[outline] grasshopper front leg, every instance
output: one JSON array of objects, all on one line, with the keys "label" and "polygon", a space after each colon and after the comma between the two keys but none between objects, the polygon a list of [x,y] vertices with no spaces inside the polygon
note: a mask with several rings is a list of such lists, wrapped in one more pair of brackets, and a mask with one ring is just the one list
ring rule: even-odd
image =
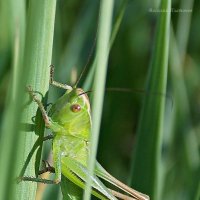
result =
[{"label": "grasshopper front leg", "polygon": [[31,86],[27,86],[27,90],[29,94],[33,100],[34,101],[37,103],[40,110],[42,114],[43,119],[45,123],[46,128],[50,129],[54,132],[58,132],[62,130],[62,126],[61,128],[57,123],[53,122],[49,116],[48,116],[46,111],[42,103],[39,98],[35,95],[35,93],[32,88]]},{"label": "grasshopper front leg", "polygon": [[44,118],[45,125],[46,127],[50,127],[51,123],[49,118],[44,107],[42,103],[37,97],[34,92],[31,86],[27,86],[27,90],[29,94],[32,98],[38,105],[39,109],[40,108],[42,114],[43,120]]}]

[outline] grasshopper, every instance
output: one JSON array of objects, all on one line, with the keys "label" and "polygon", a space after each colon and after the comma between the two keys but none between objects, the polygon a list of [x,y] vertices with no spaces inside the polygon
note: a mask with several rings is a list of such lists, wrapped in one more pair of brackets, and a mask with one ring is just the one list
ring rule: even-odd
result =
[{"label": "grasshopper", "polygon": [[[61,177],[65,177],[73,183],[83,189],[85,188],[86,181],[88,176],[91,176],[92,182],[92,194],[98,198],[104,200],[104,199],[113,200],[121,199],[126,200],[136,199],[139,200],[149,200],[148,196],[137,191],[129,187],[112,176],[97,162],[95,166],[94,175],[90,175],[87,168],[87,161],[90,154],[89,145],[90,141],[91,127],[92,122],[91,117],[91,111],[89,98],[84,90],[75,86],[74,87],[56,82],[53,78],[54,69],[51,65],[50,76],[50,84],[65,89],[66,93],[57,100],[52,106],[48,114],[47,113],[41,101],[37,97],[30,86],[28,87],[28,91],[33,100],[37,103],[39,108],[41,111],[46,127],[52,131],[53,135],[52,140],[53,152],[54,168],[50,167],[49,164],[45,171],[53,171],[55,174],[55,180],[49,180],[27,177],[22,177],[21,180],[26,181],[33,181],[51,184],[58,184],[62,181]],[[108,182],[127,193],[127,195],[118,192],[107,188],[101,181],[99,178],[103,179]]]}]

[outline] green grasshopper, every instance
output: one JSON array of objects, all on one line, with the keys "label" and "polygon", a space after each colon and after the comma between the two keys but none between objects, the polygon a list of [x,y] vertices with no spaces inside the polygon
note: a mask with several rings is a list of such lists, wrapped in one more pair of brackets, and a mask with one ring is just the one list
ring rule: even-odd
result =
[{"label": "green grasshopper", "polygon": [[[27,177],[22,177],[21,180],[26,181],[33,181],[51,184],[57,184],[61,182],[61,175],[69,180],[76,185],[83,189],[85,188],[87,177],[90,176],[92,180],[92,194],[100,199],[117,200],[117,198],[127,200],[135,199],[140,200],[146,200],[150,198],[146,195],[141,193],[127,186],[112,176],[97,162],[95,166],[94,175],[90,175],[87,168],[87,161],[90,154],[89,146],[92,120],[91,122],[91,114],[89,98],[84,90],[75,86],[73,87],[56,82],[53,78],[54,69],[51,65],[50,84],[65,89],[66,93],[57,100],[52,106],[48,114],[47,113],[41,101],[38,99],[30,86],[28,88],[29,94],[38,105],[44,120],[46,128],[50,129],[53,133],[53,149],[54,171],[48,164],[47,171],[51,171],[55,172],[55,180],[49,180]],[[102,183],[98,177],[99,177],[110,183],[128,194],[129,195],[125,195],[116,191],[109,189]]]}]

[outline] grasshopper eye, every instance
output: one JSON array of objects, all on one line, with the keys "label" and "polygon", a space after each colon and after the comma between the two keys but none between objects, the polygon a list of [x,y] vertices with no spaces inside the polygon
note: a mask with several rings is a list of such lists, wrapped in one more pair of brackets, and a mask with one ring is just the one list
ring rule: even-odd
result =
[{"label": "grasshopper eye", "polygon": [[81,106],[78,104],[73,104],[71,107],[72,112],[79,112],[81,110]]}]

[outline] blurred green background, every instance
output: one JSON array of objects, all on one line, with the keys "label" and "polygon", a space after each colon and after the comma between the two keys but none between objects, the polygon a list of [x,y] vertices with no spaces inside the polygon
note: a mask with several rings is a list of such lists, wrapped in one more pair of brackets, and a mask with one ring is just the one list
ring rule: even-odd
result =
[{"label": "blurred green background", "polygon": [[[162,159],[161,172],[159,177],[161,185],[160,186],[161,200],[177,199],[186,200],[195,199],[199,199],[200,189],[200,159],[199,154],[200,134],[200,66],[200,1],[196,0],[173,0],[172,3],[173,12],[171,14],[171,25],[175,33],[171,33],[169,66],[164,127],[162,143]],[[127,3],[125,13],[110,53],[106,86],[108,88],[116,88],[145,89],[147,76],[154,42],[156,20],[159,13],[150,11],[157,8],[157,1],[141,1],[137,0],[133,1],[129,0]],[[57,2],[52,62],[55,67],[55,77],[57,81],[73,85],[86,63],[90,53],[90,50],[95,40],[98,24],[99,0],[86,0],[82,1],[74,0],[58,0]],[[114,176],[126,183],[129,183],[131,161],[142,103],[146,94],[145,92],[139,93],[112,92],[106,91],[105,96],[98,152],[98,161]],[[6,24],[6,21],[12,20],[12,16],[6,12],[5,3],[1,0],[1,8],[0,45],[0,118],[1,123],[4,117],[5,101],[9,88],[8,82],[11,81],[11,74],[13,61],[12,46],[12,35],[16,30]],[[58,186],[47,186],[44,194],[40,194],[43,199],[57,199],[61,198],[59,194]],[[48,102],[53,103],[64,91],[50,86]],[[81,88],[88,75],[94,56],[92,56],[87,69],[79,85]],[[120,8],[121,1],[115,0],[114,21]],[[48,158],[48,149],[52,146],[48,142],[44,152],[44,158]],[[182,12],[177,9],[187,9],[187,12]],[[28,0],[27,2],[26,11],[28,10]],[[1,132],[0,136],[7,133]]]}]

